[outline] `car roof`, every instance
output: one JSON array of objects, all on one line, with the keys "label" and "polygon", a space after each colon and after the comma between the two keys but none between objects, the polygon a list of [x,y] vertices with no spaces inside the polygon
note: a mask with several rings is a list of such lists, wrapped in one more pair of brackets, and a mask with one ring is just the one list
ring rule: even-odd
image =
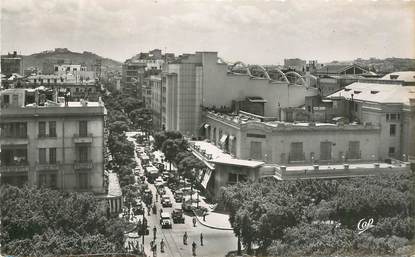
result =
[{"label": "car roof", "polygon": [[162,218],[169,218],[171,216],[170,213],[171,212],[162,212],[161,215]]}]

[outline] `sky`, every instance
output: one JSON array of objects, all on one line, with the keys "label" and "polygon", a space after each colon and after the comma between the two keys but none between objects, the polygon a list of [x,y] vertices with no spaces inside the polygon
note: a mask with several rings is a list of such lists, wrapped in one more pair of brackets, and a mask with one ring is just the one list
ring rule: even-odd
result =
[{"label": "sky", "polygon": [[56,48],[67,48],[75,52],[90,51],[102,56],[122,61],[140,52],[146,52],[155,48],[178,54],[200,51],[217,51],[219,56],[230,62],[241,61],[252,64],[282,64],[285,58],[298,58],[323,62],[335,60],[352,60],[359,57],[364,58],[375,57],[379,58],[394,57],[415,58],[415,1],[396,0],[382,1],[365,0],[357,1],[344,0],[340,1],[314,0],[236,0],[232,1],[184,0],[62,0],[0,0],[1,8],[1,50],[2,54],[16,50],[20,53],[26,55]]}]

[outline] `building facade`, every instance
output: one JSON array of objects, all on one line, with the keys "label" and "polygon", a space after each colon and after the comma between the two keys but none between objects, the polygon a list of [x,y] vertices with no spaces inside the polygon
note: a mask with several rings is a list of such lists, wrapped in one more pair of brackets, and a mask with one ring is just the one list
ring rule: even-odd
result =
[{"label": "building facade", "polygon": [[338,116],[342,116],[362,124],[372,124],[380,127],[381,131],[379,140],[383,143],[379,146],[380,156],[385,159],[395,158],[406,161],[410,156],[415,156],[414,137],[415,139],[414,122],[415,82],[415,72],[396,72],[385,76],[381,79],[367,79],[356,82],[335,93],[331,94],[326,98],[333,101],[332,108]]},{"label": "building facade", "polygon": [[1,183],[16,185],[28,184],[32,186],[49,187],[65,191],[88,191],[98,194],[105,193],[104,182],[104,126],[106,110],[102,102],[74,102],[62,103],[49,101],[45,105],[41,106],[30,100],[36,99],[28,96],[32,90],[20,89],[9,89],[1,92],[0,99],[0,118],[1,122],[0,133],[1,158],[0,167]]},{"label": "building facade", "polygon": [[262,99],[264,104],[263,111],[265,116],[274,117],[278,117],[280,108],[303,105],[305,96],[317,95],[317,89],[305,85],[301,85],[290,83],[287,79],[283,81],[271,78],[266,71],[262,69],[264,76],[260,77],[254,75],[249,71],[249,67],[243,67],[248,73],[233,72],[229,70],[228,64],[221,62],[216,52],[197,52],[194,54],[181,56],[175,61],[165,65],[162,74],[162,86],[166,88],[166,120],[164,124],[167,130],[177,130],[188,136],[197,136],[200,128],[202,117],[202,107],[217,108],[232,106],[233,101],[243,101],[248,97]]},{"label": "building facade", "polygon": [[15,50],[12,54],[4,55],[1,56],[1,73],[7,77],[11,76],[14,72],[18,74],[23,75],[23,58],[17,54]]},{"label": "building facade", "polygon": [[144,83],[145,69],[146,65],[142,63],[136,62],[131,60],[127,60],[122,66],[122,91],[127,94],[134,95],[139,99],[142,99],[143,96],[142,89]]}]

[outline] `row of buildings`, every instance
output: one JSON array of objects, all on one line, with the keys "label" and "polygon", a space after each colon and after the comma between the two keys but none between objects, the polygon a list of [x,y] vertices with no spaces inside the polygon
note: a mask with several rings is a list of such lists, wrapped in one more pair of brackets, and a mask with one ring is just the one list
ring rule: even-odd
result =
[{"label": "row of buildings", "polygon": [[363,176],[410,169],[408,161],[415,160],[415,72],[398,72],[381,76],[357,65],[319,65],[315,62],[303,63],[288,62],[285,68],[246,65],[241,62],[227,64],[214,52],[197,52],[180,56],[164,64],[159,74],[143,77],[142,96],[147,108],[152,109],[154,128],[161,130],[178,130],[192,140],[192,150],[206,165],[205,171],[200,174],[200,182],[211,192],[216,192],[219,186],[249,178],[272,177],[276,179]]},{"label": "row of buildings", "polygon": [[105,135],[104,130],[107,111],[99,96],[100,90],[94,71],[88,71],[83,65],[65,64],[55,64],[53,74],[35,74],[23,76],[16,72],[14,64],[10,67],[4,63],[2,57],[2,71],[11,71],[11,76],[3,75],[0,88],[0,184],[8,184],[19,186],[27,184],[33,186],[52,188],[64,191],[91,192],[107,206],[109,211],[113,213],[120,212],[122,205],[122,195],[116,174],[105,172],[104,163]]}]

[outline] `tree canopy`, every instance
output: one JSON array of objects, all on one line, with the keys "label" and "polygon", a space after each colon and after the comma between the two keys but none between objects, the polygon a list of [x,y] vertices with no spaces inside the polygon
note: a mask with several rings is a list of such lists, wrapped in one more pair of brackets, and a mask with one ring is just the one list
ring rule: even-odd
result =
[{"label": "tree canopy", "polygon": [[[259,254],[272,256],[295,255],[329,255],[341,253],[378,254],[391,254],[407,250],[408,244],[413,239],[414,206],[413,175],[392,175],[382,177],[358,178],[326,181],[321,180],[283,181],[276,182],[272,181],[238,184],[222,189],[220,200],[230,212],[230,221],[234,229],[235,234],[240,236],[243,244],[249,252],[253,245],[257,246]],[[357,224],[363,218],[367,219],[374,218],[375,226],[359,235],[357,231]]]},{"label": "tree canopy", "polygon": [[63,255],[70,254],[107,253],[117,251],[124,252],[123,242],[124,238],[123,232],[124,224],[122,220],[106,217],[104,209],[92,194],[84,193],[66,193],[47,189],[21,188],[6,186],[2,188],[0,196],[2,224],[1,244],[3,252],[13,255],[28,256]]}]

